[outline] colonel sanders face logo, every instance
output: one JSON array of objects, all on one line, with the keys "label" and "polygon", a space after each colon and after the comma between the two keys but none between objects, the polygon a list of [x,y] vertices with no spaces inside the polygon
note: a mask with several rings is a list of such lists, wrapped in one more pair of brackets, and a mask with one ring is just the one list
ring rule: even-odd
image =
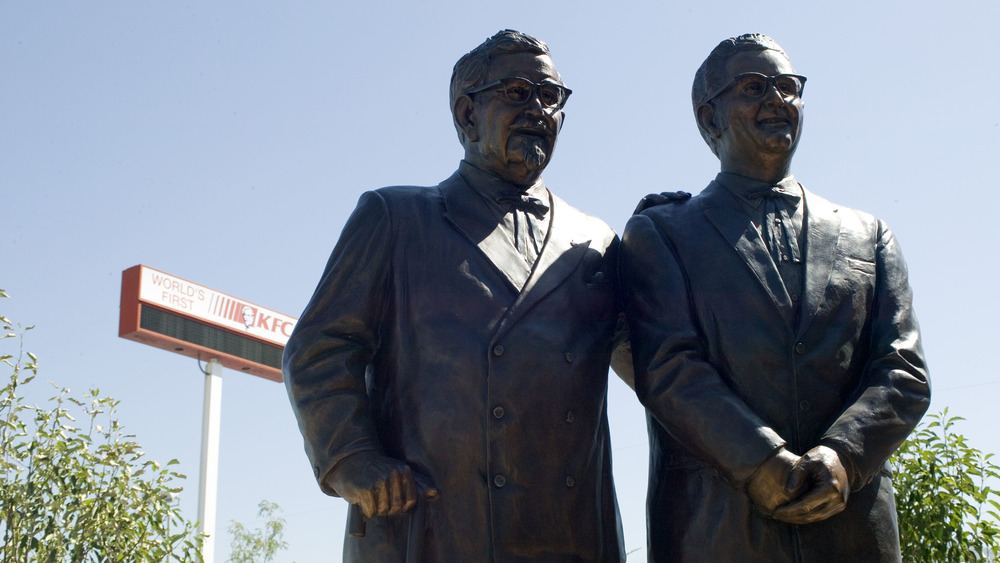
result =
[{"label": "colonel sanders face logo", "polygon": [[247,330],[253,325],[255,318],[255,310],[248,306],[244,306],[242,311],[243,322]]}]

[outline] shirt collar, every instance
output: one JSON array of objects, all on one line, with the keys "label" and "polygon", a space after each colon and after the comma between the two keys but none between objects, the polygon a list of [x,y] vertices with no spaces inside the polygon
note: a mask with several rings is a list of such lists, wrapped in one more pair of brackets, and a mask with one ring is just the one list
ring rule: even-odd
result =
[{"label": "shirt collar", "polygon": [[547,204],[549,200],[547,189],[540,177],[532,185],[526,188],[513,184],[474,166],[463,159],[459,166],[459,173],[470,187],[495,206],[505,212],[508,211],[505,207],[496,202],[497,198],[504,195],[524,194],[537,198]]},{"label": "shirt collar", "polygon": [[749,193],[763,189],[777,187],[788,194],[801,198],[802,194],[801,186],[791,174],[776,183],[763,182],[749,177],[727,172],[720,172],[715,179],[718,183],[735,197],[743,203],[753,208],[759,207],[761,199],[748,197]]}]

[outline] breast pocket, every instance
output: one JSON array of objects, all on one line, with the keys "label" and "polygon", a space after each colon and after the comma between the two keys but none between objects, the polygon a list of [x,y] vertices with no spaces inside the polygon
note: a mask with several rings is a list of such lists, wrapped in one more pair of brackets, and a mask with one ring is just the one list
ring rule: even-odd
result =
[{"label": "breast pocket", "polygon": [[847,256],[835,266],[837,270],[831,280],[832,295],[828,294],[831,301],[839,301],[842,305],[851,307],[855,312],[863,317],[871,308],[876,282],[876,264],[870,261]]},{"label": "breast pocket", "polygon": [[859,272],[873,277],[876,273],[876,264],[867,260],[849,257],[846,257],[846,261],[848,269],[855,272]]}]

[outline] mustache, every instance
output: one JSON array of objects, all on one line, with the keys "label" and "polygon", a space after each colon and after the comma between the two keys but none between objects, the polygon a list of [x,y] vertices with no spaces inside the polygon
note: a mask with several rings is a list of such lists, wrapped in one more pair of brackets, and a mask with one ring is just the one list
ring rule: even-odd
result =
[{"label": "mustache", "polygon": [[771,111],[766,111],[760,112],[757,116],[757,121],[772,120],[780,120],[791,121],[791,112],[782,107]]},{"label": "mustache", "polygon": [[526,117],[518,120],[511,124],[510,129],[516,131],[548,135],[553,135],[554,131],[551,125],[546,120],[539,118],[530,118]]}]

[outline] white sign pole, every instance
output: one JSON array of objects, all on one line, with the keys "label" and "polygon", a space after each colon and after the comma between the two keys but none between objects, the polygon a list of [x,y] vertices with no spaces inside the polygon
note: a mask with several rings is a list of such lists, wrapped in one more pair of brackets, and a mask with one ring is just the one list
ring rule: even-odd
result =
[{"label": "white sign pole", "polygon": [[217,359],[211,359],[207,365],[205,383],[199,488],[199,533],[205,535],[202,550],[204,563],[213,563],[214,558],[219,449],[222,378],[222,366]]}]

